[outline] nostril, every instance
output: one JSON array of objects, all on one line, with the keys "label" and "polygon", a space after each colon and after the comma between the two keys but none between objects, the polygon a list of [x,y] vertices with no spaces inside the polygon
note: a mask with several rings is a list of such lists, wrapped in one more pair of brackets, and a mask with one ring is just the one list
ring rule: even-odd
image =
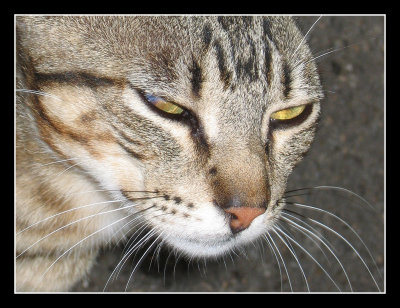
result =
[{"label": "nostril", "polygon": [[225,210],[226,213],[229,214],[230,222],[230,227],[233,233],[236,233],[245,229],[249,227],[253,220],[260,215],[262,215],[266,210],[266,208],[239,207],[231,207]]},{"label": "nostril", "polygon": [[230,220],[235,220],[239,219],[238,216],[232,213],[228,213],[227,211],[227,213],[229,216]]}]

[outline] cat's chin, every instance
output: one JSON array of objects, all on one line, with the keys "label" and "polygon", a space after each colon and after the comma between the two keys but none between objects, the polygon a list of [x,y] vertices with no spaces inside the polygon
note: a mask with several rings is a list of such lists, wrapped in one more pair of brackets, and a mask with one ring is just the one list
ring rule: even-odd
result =
[{"label": "cat's chin", "polygon": [[182,236],[170,236],[164,240],[169,246],[190,258],[216,258],[225,255],[239,247],[246,245],[258,239],[266,234],[266,228],[258,228],[255,230],[246,230],[237,234],[232,234],[232,233],[221,236],[216,236],[211,239],[210,238],[204,239],[200,237],[194,238]]},{"label": "cat's chin", "polygon": [[255,218],[248,228],[235,234],[231,232],[228,224],[222,218],[218,225],[218,219],[211,224],[207,224],[207,228],[203,225],[196,230],[183,228],[171,228],[162,230],[162,241],[180,254],[186,255],[189,258],[217,258],[236,250],[239,247],[246,246],[259,239],[264,237],[273,227],[276,213],[272,213],[268,211],[266,213]]}]

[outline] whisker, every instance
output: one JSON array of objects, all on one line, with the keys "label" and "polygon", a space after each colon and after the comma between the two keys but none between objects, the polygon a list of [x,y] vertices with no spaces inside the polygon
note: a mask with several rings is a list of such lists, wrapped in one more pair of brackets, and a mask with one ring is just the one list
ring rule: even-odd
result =
[{"label": "whisker", "polygon": [[310,192],[306,192],[308,193],[301,193],[289,195],[286,195],[286,192],[285,195],[282,197],[287,198],[294,197],[303,196],[308,195],[306,196],[310,195]]},{"label": "whisker", "polygon": [[109,201],[98,202],[85,205],[77,207],[60,212],[54,215],[48,217],[44,219],[34,223],[15,234],[18,235],[33,227],[34,226],[44,222],[48,220],[56,217],[63,214],[73,211],[88,207],[95,205],[106,204],[120,202],[125,201],[123,200],[107,200]]},{"label": "whisker", "polygon": [[[359,45],[362,42],[358,42],[351,44],[331,50],[320,55],[312,58],[305,62],[304,62],[301,60],[297,63],[294,65],[294,69],[295,68],[301,64],[305,65],[310,62],[312,62],[322,57],[332,53],[335,52],[343,50],[349,48],[353,46]],[[377,39],[374,37],[370,38],[368,39],[370,40]]]},{"label": "whisker", "polygon": [[[129,257],[128,255],[130,251],[131,248],[135,248],[134,247],[130,247],[128,252],[125,254],[123,256],[114,269],[110,275],[103,289],[103,293],[104,292],[108,285],[112,277],[113,282],[115,278],[117,278],[122,268],[126,261]],[[142,221],[135,225],[135,227],[136,227],[141,224],[143,224],[143,226],[138,229],[135,233],[141,230],[142,230],[139,235],[143,232],[144,228],[145,230],[146,224]],[[119,271],[115,274],[113,274],[117,271]],[[134,235],[133,233],[132,238]],[[137,218],[133,219],[136,220],[136,219]],[[144,235],[143,239],[145,237]],[[114,279],[113,277],[114,275]]]},{"label": "whisker", "polygon": [[[285,214],[291,217],[292,217],[302,223],[313,231],[314,231],[314,234],[318,235],[321,239],[325,240],[325,242],[334,252],[335,250],[335,249],[331,243],[317,230],[314,227],[307,223],[303,220],[297,217],[298,216],[302,217],[302,218],[307,220],[309,218],[305,216],[294,211],[292,211],[288,209],[282,209],[282,214]],[[294,215],[291,215],[287,213],[293,213]],[[324,251],[321,248],[322,252]],[[295,214],[297,216],[294,216]]]},{"label": "whisker", "polygon": [[[286,191],[285,194],[288,193],[293,192],[301,191],[306,190],[316,190],[321,189],[321,190],[325,189],[330,190],[334,190],[343,191],[352,195],[356,197],[366,204],[373,210],[376,212],[376,211],[375,207],[371,204],[364,198],[352,191],[348,189],[342,187],[334,186],[322,185],[324,186],[318,186],[301,188],[297,189],[291,190]],[[290,196],[286,196],[286,194],[285,197],[292,197]]]},{"label": "whisker", "polygon": [[[136,240],[148,226],[144,221],[140,221],[140,222],[130,229],[135,228],[137,228],[138,225],[142,224],[144,225],[139,228],[132,234],[130,239],[126,245],[126,246],[122,252],[123,256],[112,272],[108,279],[106,284],[103,290],[104,291],[109,281],[113,275],[116,277],[113,280],[117,278],[124,265],[128,259],[129,259],[132,254],[138,247],[140,245],[145,241],[145,239],[149,233],[148,233],[140,238],[138,242],[135,243]],[[139,216],[141,217],[135,217],[134,221],[140,218],[144,216]],[[138,233],[139,231],[139,234],[132,240],[136,233]],[[116,270],[118,270],[118,271],[115,276],[114,274]],[[132,241],[132,244],[129,244],[130,241]],[[150,207],[151,208],[155,206]],[[126,247],[129,246],[128,248]]]},{"label": "whisker", "polygon": [[[126,251],[130,249],[131,242],[132,242],[132,246],[135,241],[140,235],[141,233],[133,239],[134,235],[139,231],[137,229],[131,236],[130,234],[130,239],[128,241],[125,245],[125,248],[124,248],[122,253],[124,254]],[[154,214],[153,218],[157,217],[168,214],[166,213],[161,213],[163,214],[155,215]],[[154,205],[149,208],[149,209],[155,207]],[[156,210],[159,211],[161,210]],[[135,227],[131,228],[132,229]]]},{"label": "whisker", "polygon": [[56,96],[55,95],[40,91],[35,90],[23,89],[16,89],[16,92],[22,92],[32,94],[44,96],[50,97],[60,101],[62,101],[63,100]]},{"label": "whisker", "polygon": [[[143,215],[139,216],[138,216],[134,219],[126,223],[120,228],[119,228],[108,242],[109,244],[113,238],[114,238],[116,234],[126,227],[128,225],[132,223],[136,220],[141,218],[145,216]],[[146,211],[150,210],[150,209],[155,207],[155,205],[153,205],[149,207],[139,211],[135,212],[136,214],[140,214]],[[123,238],[121,237],[117,242],[115,245],[118,245]],[[136,225],[130,228],[130,229],[127,233],[131,232],[130,231],[136,227]],[[127,246],[130,240],[129,240],[127,244],[126,244]],[[136,232],[132,235],[133,238],[133,236]]]},{"label": "whisker", "polygon": [[290,57],[291,60],[295,55],[297,51],[304,42],[311,31],[317,23],[322,17],[324,15],[320,15],[318,18],[312,25],[307,32],[303,37],[301,41],[293,53]]},{"label": "whisker", "polygon": [[[82,191],[70,193],[65,196],[68,196],[78,194],[82,194],[96,192],[121,192],[121,190],[119,189],[101,189],[97,190],[94,190]],[[159,193],[158,191],[154,191],[136,190],[125,190],[124,188],[124,192],[131,193]]]},{"label": "whisker", "polygon": [[[117,274],[115,278],[117,278],[122,269],[124,265],[131,257],[134,252],[136,254],[135,255],[132,260],[132,263],[134,260],[139,250],[156,232],[155,230],[150,230],[135,243],[132,243],[132,244],[129,249],[122,258],[117,267],[119,266],[119,269]],[[140,234],[150,226],[146,223],[145,222],[141,228],[142,229],[143,229],[140,233]],[[122,260],[123,262],[124,263],[120,264]],[[129,279],[128,282],[129,284]]]},{"label": "whisker", "polygon": [[[287,275],[290,288],[291,292],[293,292],[293,290],[289,273],[288,272],[286,265],[282,256],[279,250],[279,249],[276,244],[269,232],[267,232],[267,236],[269,237],[275,248],[281,260],[285,270],[286,274]],[[276,233],[275,231],[274,233]]]},{"label": "whisker", "polygon": [[[330,231],[339,237],[354,251],[365,267],[369,273],[380,293],[380,289],[376,281],[369,268],[362,257],[360,255],[358,251],[353,247],[349,241],[337,232],[324,224],[321,223],[313,219],[309,218],[309,220],[321,226],[325,229]],[[376,266],[376,264],[374,260],[372,257],[372,259]],[[355,231],[353,232],[357,235],[358,235]],[[302,205],[300,206],[304,206],[306,205]],[[362,241],[361,238],[360,241]]]},{"label": "whisker", "polygon": [[274,249],[267,236],[264,236],[264,238],[267,242],[271,252],[272,252],[275,257],[276,260],[278,265],[280,276],[281,288],[281,292],[283,292],[283,280],[281,268],[279,260]]},{"label": "whisker", "polygon": [[53,234],[67,227],[80,221],[81,221],[100,215],[107,214],[113,212],[118,211],[136,206],[135,203],[134,205],[130,205],[125,207],[120,208],[94,214],[84,217],[69,223],[53,231],[40,239],[31,245],[22,252],[15,258],[17,258],[36,245],[40,242],[47,238]]},{"label": "whisker", "polygon": [[[372,254],[362,239],[358,234],[348,223],[338,216],[326,210],[321,209],[316,207],[299,203],[287,203],[300,207],[307,208],[313,210],[322,212],[331,216],[337,219],[350,229],[353,233],[358,239],[366,250],[376,269],[378,273],[382,280],[382,277],[379,271],[378,267]],[[309,219],[313,221],[310,217]]]},{"label": "whisker", "polygon": [[65,159],[52,162],[40,165],[43,166],[47,166],[53,164],[55,164],[68,161],[74,160],[77,158],[68,158],[70,159]]},{"label": "whisker", "polygon": [[[313,236],[317,238],[330,252],[337,261],[340,266],[342,269],[347,280],[351,291],[353,292],[352,286],[349,278],[346,271],[345,271],[344,267],[337,256],[336,255],[329,247],[320,237],[316,235],[312,232],[305,228],[299,225],[293,221],[288,218],[284,217],[281,217],[290,223],[291,225],[302,233],[306,235],[308,235],[303,231],[307,231],[307,233],[309,233]],[[295,217],[293,216],[293,218],[297,218]]]},{"label": "whisker", "polygon": [[[154,260],[158,260],[159,255],[160,251],[163,241],[160,241],[154,250],[153,254],[150,260],[150,265],[149,263],[148,271],[150,271],[153,261]],[[159,266],[158,266],[157,265],[157,268],[157,269],[159,273]],[[158,261],[154,261],[154,263],[157,263],[157,264],[158,265]]]},{"label": "whisker", "polygon": [[183,254],[183,252],[179,253],[175,258],[175,263],[173,269],[173,278],[175,282],[176,280],[176,266],[179,260],[179,259]]},{"label": "whisker", "polygon": [[[162,235],[162,233],[160,233],[156,239],[153,242],[147,249],[143,254],[142,256],[136,264],[135,268],[134,268],[129,277],[128,281],[126,285],[125,290],[126,291],[132,276],[133,276],[133,274],[136,270],[136,269],[152,247]],[[157,232],[155,231],[150,235],[152,236]]]},{"label": "whisker", "polygon": [[[333,283],[340,292],[342,292],[341,290],[336,283],[331,277],[329,274],[315,258],[305,249],[293,239],[289,236],[288,235],[288,239],[294,243],[297,246],[301,249],[315,262],[328,277]],[[275,226],[274,228],[281,232],[282,232],[279,227]]]},{"label": "whisker", "polygon": [[[105,204],[112,203],[123,202],[127,200],[121,199],[119,200],[111,200],[93,203],[69,209],[58,213],[48,217],[44,219],[34,223],[15,234],[18,235],[23,232],[38,224],[42,223],[48,220],[56,217],[63,214],[81,209],[95,205]],[[133,198],[129,199],[129,201],[133,201],[148,200],[157,198],[161,198],[161,196],[154,196],[156,197],[151,197]]]},{"label": "whisker", "polygon": [[[129,240],[126,244],[125,247],[122,252],[123,256],[122,259],[124,259],[135,246],[139,245],[145,236],[142,236],[140,239],[141,234],[145,231],[148,225],[146,222],[142,221],[140,222],[133,227],[138,229],[131,235]],[[138,227],[139,225],[143,225],[139,228]],[[136,243],[135,241],[139,238],[139,239]],[[134,238],[135,234],[137,234],[136,237],[135,236]]]},{"label": "whisker", "polygon": [[72,168],[83,163],[84,162],[79,162],[77,163],[76,163],[70,166],[61,172],[54,176],[53,180],[58,177],[60,176]]},{"label": "whisker", "polygon": [[304,65],[308,63],[316,60],[317,59],[327,55],[331,53],[345,49],[351,47],[352,45],[356,45],[357,44],[353,44],[346,46],[333,49],[313,58],[304,63]]},{"label": "whisker", "polygon": [[[316,240],[315,240],[310,236],[307,233],[303,232],[301,231],[303,230],[296,229],[296,231],[298,231],[304,235],[313,242],[316,247],[321,251],[325,258],[328,263],[330,263],[328,257],[324,251],[320,246]],[[289,222],[283,219],[283,216],[279,218],[280,221],[284,223],[288,224],[288,226],[293,227],[295,227],[289,223],[292,221],[289,219],[288,218]],[[290,216],[296,219],[297,219],[303,223],[305,222],[301,220],[294,216],[290,215],[288,216]],[[312,233],[312,231],[308,231],[311,233]],[[283,212],[282,215],[284,214]],[[307,225],[309,226],[308,223]]]},{"label": "whisker", "polygon": [[[173,251],[171,249],[168,254],[167,258],[165,262],[163,273],[163,281],[165,287],[166,284],[166,270],[168,262],[169,259]],[[199,270],[200,272],[200,267]]]},{"label": "whisker", "polygon": [[111,223],[104,227],[92,233],[76,243],[58,257],[47,269],[43,274],[41,277],[41,281],[47,273],[54,265],[54,264],[66,254],[70,251],[75,247],[90,237],[98,233],[123,220],[134,214],[135,213],[132,213]]},{"label": "whisker", "polygon": [[302,274],[305,281],[308,292],[310,292],[309,284],[303,269],[301,265],[293,248],[294,247],[289,246],[285,240],[274,230],[276,227],[287,239],[286,235],[288,235],[280,228],[275,225],[273,229],[274,233],[278,236],[291,253],[295,259],[300,269]]}]

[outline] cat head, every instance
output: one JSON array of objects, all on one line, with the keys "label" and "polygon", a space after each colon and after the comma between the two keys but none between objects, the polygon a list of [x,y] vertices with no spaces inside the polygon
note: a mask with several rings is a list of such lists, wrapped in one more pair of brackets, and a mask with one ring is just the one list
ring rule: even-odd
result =
[{"label": "cat head", "polygon": [[165,243],[191,257],[217,256],[260,237],[270,229],[279,214],[288,176],[310,147],[319,115],[322,92],[315,64],[303,36],[290,17],[145,17],[34,17],[17,17],[17,59],[23,87],[47,94],[27,99],[39,140],[61,159],[70,159],[79,164],[74,172],[82,172],[92,181],[128,203],[127,213],[139,213],[145,224],[156,232]]}]

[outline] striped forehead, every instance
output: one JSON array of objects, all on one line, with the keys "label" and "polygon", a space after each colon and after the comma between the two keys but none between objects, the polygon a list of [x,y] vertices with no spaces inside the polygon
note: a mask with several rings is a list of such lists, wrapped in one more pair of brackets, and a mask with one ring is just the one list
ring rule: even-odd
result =
[{"label": "striped forehead", "polygon": [[[158,18],[159,28],[157,41],[161,43],[154,47],[154,38],[145,38],[149,47],[143,62],[147,76],[151,82],[144,81],[146,84],[175,93],[181,92],[191,96],[195,99],[201,98],[204,87],[204,82],[212,75],[216,75],[224,91],[235,92],[238,87],[250,87],[255,83],[260,83],[266,91],[272,87],[279,87],[285,99],[291,97],[293,86],[293,81],[300,75],[303,84],[312,83],[312,74],[306,74],[299,70],[294,74],[295,67],[301,62],[305,63],[311,58],[306,44],[301,44],[302,36],[292,21],[287,18],[238,17],[214,16],[207,17]],[[209,56],[216,58],[212,66],[206,61]],[[138,75],[138,83],[143,82],[143,76]],[[164,30],[168,23],[168,31]]]},{"label": "striped forehead", "polygon": [[[294,70],[297,63],[309,58],[309,53],[305,46],[300,46],[302,37],[295,26],[288,20],[277,21],[291,27],[290,31],[286,31],[283,40],[290,41],[290,45],[277,38],[280,33],[274,22],[266,18],[244,17],[226,17],[220,16],[208,18],[202,17],[193,18],[190,23],[185,22],[185,28],[172,26],[171,29],[186,30],[176,35],[172,32],[166,33],[165,45],[160,47],[158,55],[148,57],[150,68],[149,75],[153,77],[152,87],[172,99],[176,98],[189,104],[205,123],[213,123],[214,129],[210,134],[215,136],[219,132],[218,124],[219,120],[228,121],[234,121],[245,126],[250,122],[254,127],[254,116],[260,117],[272,100],[284,101],[296,95],[296,88],[305,88],[313,81],[301,70]],[[298,46],[300,47],[295,59],[291,58]],[[179,22],[179,19],[172,19],[170,23]],[[182,34],[187,37],[182,41]],[[172,53],[171,45],[175,46]],[[219,84],[218,88],[215,83]]]},{"label": "striped forehead", "polygon": [[[247,17],[240,18],[236,17],[223,17],[221,16],[211,22],[204,22],[201,26],[201,32],[198,36],[201,43],[199,49],[204,50],[215,55],[216,59],[220,82],[223,84],[224,90],[235,91],[236,87],[241,85],[250,86],[254,83],[261,83],[265,86],[266,90],[272,85],[273,77],[279,80],[285,98],[288,98],[292,89],[292,82],[294,78],[292,70],[299,59],[293,61],[291,56],[294,51],[294,47],[300,36],[297,30],[292,30],[291,44],[286,45],[276,38],[277,33],[274,34],[269,20]],[[194,88],[199,92],[201,85],[202,78],[192,78]],[[200,70],[196,70],[196,74],[200,76],[202,67],[199,64]],[[303,53],[299,53],[297,56],[303,55]]]}]

